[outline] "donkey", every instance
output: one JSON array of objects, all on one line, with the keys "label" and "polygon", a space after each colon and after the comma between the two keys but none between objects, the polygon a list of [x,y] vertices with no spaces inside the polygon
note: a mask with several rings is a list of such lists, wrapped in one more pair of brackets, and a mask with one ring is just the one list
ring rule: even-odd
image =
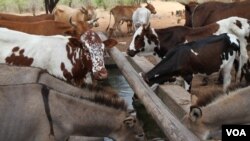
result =
[{"label": "donkey", "polygon": [[200,138],[205,140],[212,137],[215,133],[221,129],[221,125],[228,124],[242,124],[249,123],[250,121],[250,108],[249,110],[250,103],[249,101],[250,97],[249,93],[250,89],[249,85],[248,87],[236,90],[236,91],[229,93],[229,95],[225,95],[221,96],[209,104],[204,107],[192,107],[191,106],[189,115],[186,115],[183,120],[183,123],[196,134],[200,137]]},{"label": "donkey", "polygon": [[96,96],[88,99],[82,99],[64,94],[48,88],[46,85],[36,84],[21,84],[19,85],[10,85],[0,86],[0,94],[1,98],[0,111],[0,128],[5,130],[0,130],[0,140],[17,141],[17,140],[26,141],[66,141],[71,135],[104,137],[105,136],[109,137],[117,141],[145,141],[143,130],[136,117],[130,114],[124,101],[118,98],[108,99],[100,95],[93,90],[92,93]]},{"label": "donkey", "polygon": [[[38,83],[43,84],[59,92],[66,93],[73,96],[82,97],[82,96],[87,97],[92,97],[93,95],[89,92],[87,93],[83,93],[83,89],[73,86],[62,80],[56,78],[49,74],[45,71],[41,69],[33,67],[32,67],[13,66],[4,64],[0,64],[0,85],[10,85],[17,84],[34,83]],[[98,85],[97,86],[87,85],[85,86],[89,88],[89,89],[93,88],[97,90],[103,91],[103,88]],[[110,91],[106,94],[108,94],[112,97],[118,97],[117,93]],[[89,90],[88,89],[84,89],[87,90]]]}]

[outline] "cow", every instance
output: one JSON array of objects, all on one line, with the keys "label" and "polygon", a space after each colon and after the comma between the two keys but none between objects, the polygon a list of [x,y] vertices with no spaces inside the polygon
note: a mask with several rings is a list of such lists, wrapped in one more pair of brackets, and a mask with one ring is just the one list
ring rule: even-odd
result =
[{"label": "cow", "polygon": [[[225,19],[224,19],[212,24],[202,27],[196,28],[192,28],[185,26],[175,26],[167,28],[161,29],[155,29],[150,27],[150,25],[145,27],[146,26],[141,26],[134,34],[131,42],[127,50],[127,54],[132,57],[139,53],[146,52],[150,52],[156,54],[162,59],[166,53],[171,49],[182,43],[193,41],[207,37],[213,35],[218,35],[222,33],[230,33],[235,35],[239,38],[240,42],[241,49],[240,59],[239,63],[238,70],[241,70],[242,66],[247,62],[248,56],[246,47],[249,41],[250,37],[250,21],[246,19],[238,17],[230,17]],[[241,71],[237,71],[237,78],[239,78]]]},{"label": "cow", "polygon": [[203,140],[211,139],[219,130],[221,130],[222,125],[237,124],[248,124],[250,121],[250,108],[249,110],[250,103],[249,101],[250,97],[249,93],[250,89],[249,85],[248,87],[244,88],[222,95],[213,101],[209,104],[203,107],[192,106],[189,113],[184,117],[182,122],[192,131],[197,135]]},{"label": "cow", "polygon": [[[110,10],[110,18],[108,28],[107,26],[106,31],[108,31],[110,25],[111,15],[112,14],[114,18],[114,22],[113,27],[112,29],[116,30],[118,29],[121,34],[122,31],[121,30],[120,23],[123,21],[128,21],[132,22],[132,17],[133,13],[136,9],[140,7],[140,5],[128,6],[123,6],[119,5],[117,6],[116,6]],[[149,10],[150,10],[151,13],[156,14],[156,11],[153,5],[149,3],[146,4],[148,5],[144,6]]]},{"label": "cow", "polygon": [[40,35],[47,35],[45,36],[52,35],[59,35],[57,34],[64,35],[71,35],[76,37],[80,37],[80,35],[89,29],[88,24],[84,22],[80,21],[79,22],[80,24],[73,23],[69,24],[69,23],[60,22],[52,20],[47,20],[35,22],[19,22],[3,20],[0,20],[0,27],[4,27],[9,29],[27,33],[31,34]]},{"label": "cow", "polygon": [[185,6],[185,15],[186,19],[185,26],[194,27],[199,27],[204,26],[229,17],[234,16],[238,16],[243,18],[250,19],[250,15],[249,11],[250,7],[250,1],[245,1],[233,3],[229,3],[217,2],[213,1],[215,2],[207,2],[200,4],[193,2],[192,2],[189,4],[184,4]]},{"label": "cow", "polygon": [[199,73],[209,75],[222,69],[224,74],[223,85],[223,89],[225,92],[230,84],[231,80],[231,71],[233,64],[234,60],[236,59],[236,55],[240,52],[240,44],[238,39],[235,35],[231,34],[224,33],[219,35],[213,35],[203,39],[179,45],[168,52],[163,58],[160,63],[158,63],[155,67],[145,74],[143,76],[144,80],[150,85],[157,83],[161,84],[167,81],[172,81],[174,77],[179,77],[179,76],[183,78],[185,83],[185,89],[191,93],[191,85],[193,74]]},{"label": "cow", "polygon": [[49,36],[43,36],[27,34],[22,32],[15,31],[4,28],[0,28],[0,42],[1,46],[0,51],[0,63],[12,65],[23,66],[28,66],[37,67],[45,70],[52,75],[58,78],[66,81],[72,84],[80,87],[85,84],[92,83],[92,76],[96,80],[101,80],[107,78],[108,73],[105,67],[103,55],[104,51],[104,47],[111,47],[117,44],[117,40],[109,39],[102,42],[98,35],[94,31],[90,30],[81,35],[80,39],[70,36],[63,36],[59,35]]},{"label": "cow", "polygon": [[16,22],[34,22],[46,20],[54,20],[54,15],[50,14],[43,14],[35,16],[20,16],[11,14],[1,13],[0,14],[0,20],[6,20]]},{"label": "cow", "polygon": [[1,104],[0,113],[0,128],[5,130],[0,130],[0,141],[18,141],[16,140],[24,141],[68,141],[70,136],[109,137],[117,141],[147,141],[143,129],[139,121],[128,108],[124,100],[120,98],[107,98],[102,94],[107,94],[107,92],[99,92],[94,89],[92,90],[86,88],[81,91],[88,95],[93,95],[92,98],[80,97],[73,97],[66,93],[59,92],[44,85],[32,83],[34,84],[27,84],[0,86],[0,106]]},{"label": "cow", "polygon": [[96,14],[94,7],[90,6],[89,6],[86,8],[83,7],[75,9],[64,5],[58,5],[53,9],[52,13],[55,17],[55,21],[58,21],[68,23],[71,17],[73,22],[83,21],[88,23],[88,24],[96,26],[98,25],[97,21]]}]

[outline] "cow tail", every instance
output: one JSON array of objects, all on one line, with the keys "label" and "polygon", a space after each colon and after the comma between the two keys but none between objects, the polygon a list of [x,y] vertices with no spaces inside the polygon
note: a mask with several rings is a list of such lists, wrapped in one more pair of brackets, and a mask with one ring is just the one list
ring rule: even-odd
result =
[{"label": "cow tail", "polygon": [[110,12],[110,17],[108,27],[106,29],[106,33],[108,30],[110,25],[111,17],[112,9]]}]

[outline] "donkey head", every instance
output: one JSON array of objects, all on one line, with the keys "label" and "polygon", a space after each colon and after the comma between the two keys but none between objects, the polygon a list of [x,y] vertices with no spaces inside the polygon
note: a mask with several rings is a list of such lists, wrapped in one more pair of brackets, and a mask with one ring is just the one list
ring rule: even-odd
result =
[{"label": "donkey head", "polygon": [[113,137],[116,141],[146,141],[146,138],[143,131],[142,127],[139,122],[137,118],[131,114],[124,119],[120,128]]},{"label": "donkey head", "polygon": [[193,106],[191,106],[190,109],[189,115],[186,115],[183,119],[183,123],[198,136],[202,139],[207,139],[209,135],[209,131],[206,127],[202,121],[202,112],[201,108]]}]

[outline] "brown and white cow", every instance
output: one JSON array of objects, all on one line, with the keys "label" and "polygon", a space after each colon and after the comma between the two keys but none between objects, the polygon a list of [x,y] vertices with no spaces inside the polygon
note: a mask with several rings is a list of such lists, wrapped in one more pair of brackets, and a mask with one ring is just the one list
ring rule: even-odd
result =
[{"label": "brown and white cow", "polygon": [[20,16],[11,14],[1,13],[0,14],[0,20],[6,20],[16,22],[34,22],[46,20],[54,20],[54,15],[50,14],[43,14],[35,16]]},{"label": "brown and white cow", "polygon": [[[110,18],[108,27],[106,28],[106,32],[109,29],[111,17],[111,13],[113,15],[114,19],[113,29],[115,30],[119,29],[117,30],[121,33],[122,31],[121,30],[120,23],[124,21],[131,22],[132,22],[132,17],[133,13],[136,9],[140,7],[140,5],[127,6],[119,5],[117,6],[116,6],[110,10]],[[148,4],[144,7],[147,8],[152,14],[156,14],[156,13],[155,9],[153,5],[149,3],[146,3]]]},{"label": "brown and white cow", "polygon": [[[241,51],[239,69],[240,70],[244,63],[246,63],[248,56],[246,48],[250,37],[250,24],[249,20],[243,18],[237,17],[230,17],[225,19],[224,19],[212,24],[202,27],[196,28],[192,28],[185,26],[177,26],[161,29],[156,29],[149,27],[151,26],[146,27],[142,26],[137,30],[133,36],[133,38],[127,51],[128,55],[132,57],[138,53],[143,53],[148,52],[157,54],[161,58],[171,49],[182,43],[193,41],[207,37],[213,35],[218,35],[224,33],[228,33],[236,35],[240,41]],[[239,78],[241,71],[238,71],[237,77]]]},{"label": "brown and white cow", "polygon": [[91,6],[89,6],[86,8],[83,7],[79,8],[72,8],[65,5],[57,5],[53,10],[53,12],[52,12],[55,17],[55,21],[66,22],[64,23],[69,23],[70,19],[71,18],[73,22],[83,21],[85,22],[89,22],[87,23],[94,26],[98,26],[96,15],[95,8]]},{"label": "brown and white cow", "polygon": [[46,70],[47,72],[56,77],[64,80],[78,86],[84,85],[86,83],[92,83],[92,77],[98,80],[107,78],[107,71],[105,67],[103,55],[104,53],[104,47],[111,47],[118,43],[115,40],[109,39],[103,42],[95,32],[91,30],[86,31],[85,33],[81,35],[80,39],[69,36],[63,36],[59,35],[51,36],[45,36],[33,35],[11,30],[4,28],[0,28],[0,63],[21,66],[31,66],[41,68]]},{"label": "brown and white cow", "polygon": [[19,22],[3,20],[0,20],[0,27],[4,27],[9,29],[27,33],[31,34],[40,35],[58,35],[58,34],[62,35],[66,35],[68,34],[76,37],[80,37],[80,35],[89,29],[88,24],[84,22],[80,21],[79,20],[79,24],[72,23],[71,25],[68,23],[60,22],[52,20],[47,20],[35,22]]},{"label": "brown and white cow", "polygon": [[250,94],[249,96],[250,87],[246,87],[235,91],[225,95],[221,96],[209,104],[204,107],[191,107],[190,109],[190,113],[184,117],[183,122],[186,126],[190,129],[203,140],[211,139],[221,128],[222,125],[231,124],[248,124],[250,121],[250,107],[249,109],[250,104],[249,99],[250,101]]},{"label": "brown and white cow", "polygon": [[217,2],[213,1],[215,2],[207,2],[200,4],[192,2],[188,4],[184,4],[185,6],[185,13],[186,21],[185,26],[194,27],[199,27],[207,25],[215,22],[232,16],[236,16],[248,19],[250,19],[250,15],[249,11],[250,7],[250,1],[246,1],[231,3]]}]

